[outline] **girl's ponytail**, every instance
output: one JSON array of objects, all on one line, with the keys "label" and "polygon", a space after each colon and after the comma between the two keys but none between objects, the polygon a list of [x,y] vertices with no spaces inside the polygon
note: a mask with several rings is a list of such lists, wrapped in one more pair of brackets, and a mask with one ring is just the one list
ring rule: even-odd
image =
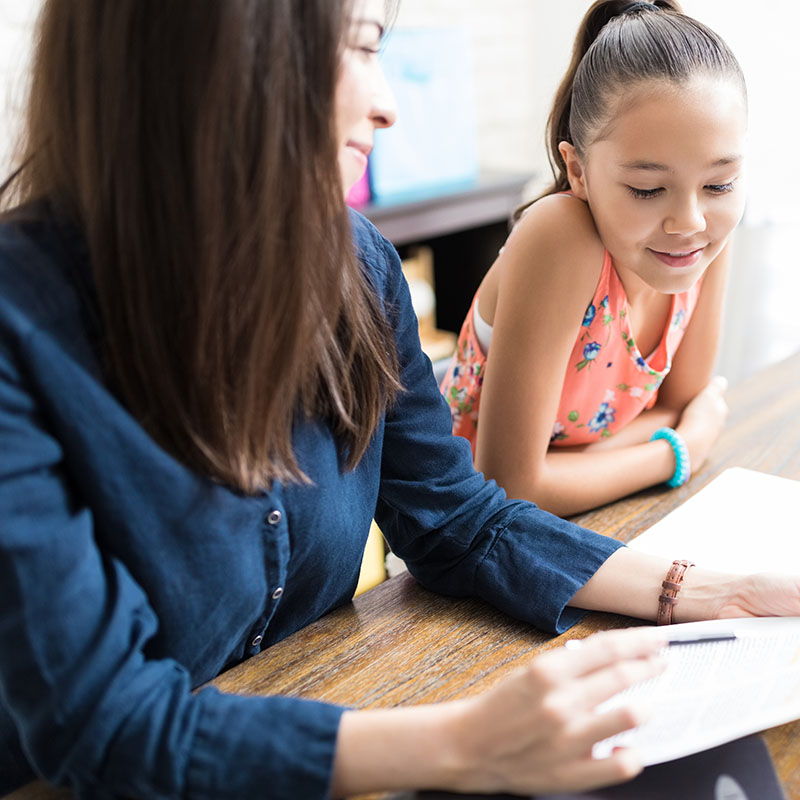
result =
[{"label": "girl's ponytail", "polygon": [[[574,144],[570,123],[575,78],[582,60],[602,30],[611,19],[623,15],[644,13],[661,10],[683,13],[676,0],[662,0],[635,2],[628,0],[597,0],[588,10],[581,23],[574,42],[571,61],[556,93],[547,123],[546,132],[547,154],[554,177],[553,183],[536,199],[559,192],[570,190],[565,165],[558,148],[562,140]],[[515,222],[531,202],[520,207],[514,214]]]}]

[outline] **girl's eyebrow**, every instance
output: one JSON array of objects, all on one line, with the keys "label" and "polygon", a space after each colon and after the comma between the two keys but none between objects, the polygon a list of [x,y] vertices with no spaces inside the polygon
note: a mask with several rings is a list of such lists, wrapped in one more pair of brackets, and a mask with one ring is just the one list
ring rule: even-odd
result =
[{"label": "girl's eyebrow", "polygon": [[737,164],[743,161],[743,156],[740,154],[733,154],[728,156],[721,158],[713,162],[710,166],[712,168],[731,165],[732,164]]},{"label": "girl's eyebrow", "polygon": [[665,165],[660,164],[656,162],[640,161],[631,161],[633,162],[628,162],[621,165],[623,169],[628,170],[659,171],[670,171],[670,168]]},{"label": "girl's eyebrow", "polygon": [[[625,163],[621,165],[622,169],[627,170],[654,171],[659,172],[668,172],[672,171],[670,167],[659,163],[641,160],[643,161],[634,161]],[[733,154],[716,160],[707,166],[711,169],[740,163],[744,158],[739,154]]]}]

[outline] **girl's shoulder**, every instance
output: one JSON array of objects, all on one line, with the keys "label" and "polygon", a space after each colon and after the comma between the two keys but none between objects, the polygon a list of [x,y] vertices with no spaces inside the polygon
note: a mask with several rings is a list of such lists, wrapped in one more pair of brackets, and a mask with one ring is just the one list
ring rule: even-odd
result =
[{"label": "girl's shoulder", "polygon": [[524,211],[512,230],[512,236],[517,235],[523,236],[538,249],[547,247],[558,254],[577,255],[604,252],[604,248],[598,235],[590,208],[585,201],[568,193],[559,193],[546,196],[536,201]]},{"label": "girl's shoulder", "polygon": [[587,294],[591,298],[604,264],[605,248],[598,235],[590,209],[584,201],[569,194],[557,194],[544,197],[529,206],[516,223],[507,241],[503,254],[508,277],[514,281],[531,281],[540,287],[577,294],[582,300]]}]

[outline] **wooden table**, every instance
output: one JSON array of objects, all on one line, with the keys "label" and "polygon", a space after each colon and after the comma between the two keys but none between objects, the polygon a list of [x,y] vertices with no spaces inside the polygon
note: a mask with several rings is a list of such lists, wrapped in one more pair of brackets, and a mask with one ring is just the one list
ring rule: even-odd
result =
[{"label": "wooden table", "polygon": [[[441,597],[420,587],[409,575],[402,575],[389,580],[257,656],[224,673],[212,683],[222,690],[247,694],[288,694],[365,708],[441,701],[480,692],[540,651],[563,643],[564,638],[585,635],[596,630],[639,624],[634,620],[616,615],[593,613],[562,637],[551,637],[500,613],[480,600]],[[800,353],[733,388],[729,393],[730,412],[726,428],[706,464],[684,486],[674,490],[652,489],[575,518],[576,522],[626,542],[670,512],[726,468],[738,465],[800,480]],[[770,729],[764,735],[788,798],[800,798],[800,721]],[[34,783],[9,796],[7,800],[48,800],[69,796]]]}]

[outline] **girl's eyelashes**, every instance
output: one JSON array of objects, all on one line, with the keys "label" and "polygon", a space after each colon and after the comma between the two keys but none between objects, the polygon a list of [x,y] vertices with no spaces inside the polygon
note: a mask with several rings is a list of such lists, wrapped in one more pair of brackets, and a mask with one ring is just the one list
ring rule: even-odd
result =
[{"label": "girl's eyelashes", "polygon": [[631,186],[627,186],[628,191],[637,199],[650,199],[657,196],[659,194],[664,191],[663,188],[647,189],[642,189]]},{"label": "girl's eyelashes", "polygon": [[378,56],[380,52],[380,46],[376,46],[356,44],[352,44],[347,47],[354,55],[357,58],[366,63],[372,63]]},{"label": "girl's eyelashes", "polygon": [[713,194],[725,194],[734,190],[734,181],[726,183],[722,184],[718,184],[706,185],[704,188]]},{"label": "girl's eyelashes", "polygon": [[[650,199],[656,197],[664,191],[663,187],[651,189],[642,189],[628,185],[626,187],[633,197],[640,199]],[[731,181],[723,184],[711,184],[703,186],[705,190],[714,195],[722,195],[733,191],[735,187],[735,181]]]}]

